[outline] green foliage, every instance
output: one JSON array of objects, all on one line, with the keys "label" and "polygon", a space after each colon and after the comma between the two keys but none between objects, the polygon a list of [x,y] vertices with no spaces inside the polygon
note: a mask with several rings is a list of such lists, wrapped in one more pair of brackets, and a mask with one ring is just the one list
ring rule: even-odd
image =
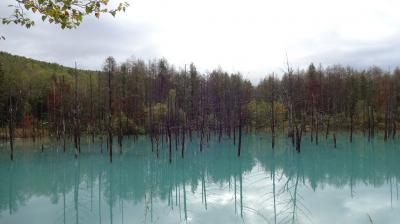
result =
[{"label": "green foliage", "polygon": [[7,24],[14,23],[29,28],[36,24],[28,15],[28,12],[37,13],[41,16],[41,20],[57,24],[63,29],[66,28],[75,28],[79,26],[85,16],[93,15],[98,18],[99,18],[101,14],[107,13],[114,16],[119,12],[124,12],[129,5],[127,2],[121,2],[115,7],[109,7],[109,0],[15,0],[16,4],[9,5],[9,7],[13,8],[13,14],[6,18],[2,18],[2,23]]},{"label": "green foliage", "polygon": [[266,127],[269,122],[270,121],[266,119],[269,117],[271,109],[270,110],[270,105],[268,105],[264,100],[258,101],[254,99],[247,104],[247,108],[249,119],[250,122],[253,127]]},{"label": "green foliage", "polygon": [[158,103],[153,107],[154,115],[155,122],[161,122],[162,120],[166,115],[168,110],[167,105],[162,103]]},{"label": "green foliage", "polygon": [[171,89],[170,91],[169,89],[169,94],[168,94],[170,98],[170,99],[174,101],[176,97],[176,90],[175,89]]},{"label": "green foliage", "polygon": [[[249,122],[252,127],[261,128],[265,128],[269,129],[271,126],[272,107],[270,103],[263,100],[258,100],[252,99],[247,105],[247,110],[248,114]],[[285,117],[287,111],[286,110],[284,106],[281,102],[274,102],[274,106],[275,118],[276,121],[282,121]],[[276,123],[274,124],[279,126],[280,122],[274,122]]]},{"label": "green foliage", "polygon": [[[60,79],[64,75],[66,84],[72,83],[72,69],[57,64],[38,61],[18,56],[11,55],[0,51],[0,64],[2,65],[0,71],[0,117],[4,119],[7,112],[7,99],[10,94],[18,98],[18,102],[23,105],[18,110],[17,118],[21,118],[26,113],[37,114],[38,107],[45,112],[48,100],[47,98],[53,87],[54,79],[62,80]],[[90,72],[89,71],[77,70],[81,78],[88,77]]]}]

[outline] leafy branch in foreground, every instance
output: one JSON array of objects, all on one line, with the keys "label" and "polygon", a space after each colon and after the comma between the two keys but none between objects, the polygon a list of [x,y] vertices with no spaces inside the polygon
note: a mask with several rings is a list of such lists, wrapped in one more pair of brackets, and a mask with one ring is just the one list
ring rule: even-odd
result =
[{"label": "leafy branch in foreground", "polygon": [[36,24],[27,14],[31,11],[40,14],[42,20],[51,23],[59,24],[62,29],[67,28],[71,29],[78,27],[81,23],[84,16],[94,15],[95,17],[99,18],[101,14],[106,14],[108,13],[114,16],[119,12],[124,12],[129,5],[127,2],[121,2],[115,7],[109,7],[109,0],[15,0],[16,4],[7,5],[14,9],[12,15],[6,18],[1,18],[3,24],[8,24],[12,23],[29,28]]}]

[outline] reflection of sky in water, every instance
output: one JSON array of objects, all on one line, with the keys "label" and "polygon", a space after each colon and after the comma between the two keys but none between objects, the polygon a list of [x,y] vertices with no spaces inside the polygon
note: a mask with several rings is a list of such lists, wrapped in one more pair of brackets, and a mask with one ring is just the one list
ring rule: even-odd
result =
[{"label": "reflection of sky in water", "polygon": [[400,223],[400,213],[398,195],[398,180],[400,173],[400,166],[397,161],[400,157],[400,153],[396,146],[397,141],[384,142],[377,139],[372,144],[365,142],[361,136],[357,136],[352,144],[346,142],[347,137],[339,134],[338,149],[333,149],[330,140],[322,140],[317,147],[305,137],[301,155],[294,153],[286,139],[279,139],[275,151],[271,150],[269,138],[259,135],[249,135],[244,138],[242,158],[238,159],[232,141],[226,140],[220,143],[213,139],[202,153],[198,152],[197,139],[187,145],[185,159],[180,159],[180,153],[173,151],[174,159],[172,165],[167,162],[167,150],[161,147],[159,160],[151,150],[150,142],[143,138],[134,143],[132,139],[125,139],[125,150],[122,156],[115,153],[114,163],[110,166],[106,154],[99,154],[100,144],[85,145],[79,160],[75,161],[70,153],[64,156],[59,147],[52,146],[55,142],[45,142],[45,152],[40,154],[40,145],[28,142],[17,142],[17,160],[13,163],[9,162],[5,145],[2,149],[0,159],[0,175],[3,181],[0,187],[0,223],[158,223],[276,223],[308,223],[369,223],[369,217],[376,223]]}]

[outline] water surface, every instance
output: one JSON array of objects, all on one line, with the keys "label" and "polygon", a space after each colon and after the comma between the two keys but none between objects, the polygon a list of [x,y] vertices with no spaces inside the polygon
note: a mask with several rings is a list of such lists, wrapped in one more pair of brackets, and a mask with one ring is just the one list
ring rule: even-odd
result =
[{"label": "water surface", "polygon": [[100,143],[82,145],[82,154],[75,160],[70,150],[64,154],[57,142],[44,140],[44,152],[41,152],[41,143],[33,143],[29,141],[17,141],[15,162],[9,161],[8,148],[3,143],[0,158],[0,224],[26,223],[37,224],[72,223],[264,223],[371,223],[400,223],[400,214],[398,189],[400,173],[400,149],[398,140],[391,140],[386,143],[379,137],[370,143],[360,135],[356,136],[353,143],[349,143],[346,135],[339,135],[337,149],[333,149],[332,140],[321,140],[317,147],[308,137],[304,139],[301,154],[296,153],[287,139],[279,137],[275,151],[271,149],[270,139],[263,134],[244,136],[241,158],[237,158],[233,141],[226,138],[219,143],[217,139],[213,139],[199,152],[198,140],[194,137],[192,142],[187,142],[184,160],[180,156],[180,152],[173,151],[173,162],[169,165],[166,147],[160,147],[159,159],[152,151],[149,139],[142,137],[135,141],[131,138],[125,138],[122,155],[115,151],[113,163],[110,164],[106,152],[100,153]]}]

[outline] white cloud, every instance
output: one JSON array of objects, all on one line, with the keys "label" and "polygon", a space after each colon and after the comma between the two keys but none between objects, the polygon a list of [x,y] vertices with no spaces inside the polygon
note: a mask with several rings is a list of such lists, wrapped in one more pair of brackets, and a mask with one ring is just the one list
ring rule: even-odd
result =
[{"label": "white cloud", "polygon": [[[77,60],[88,68],[98,69],[106,55],[114,55],[120,61],[133,55],[147,59],[154,57],[165,57],[173,64],[181,66],[185,63],[195,62],[202,71],[210,70],[220,65],[230,71],[239,71],[252,80],[258,80],[270,71],[280,72],[288,55],[292,65],[302,67],[311,62],[322,62],[326,65],[340,63],[356,66],[368,66],[368,63],[394,67],[399,55],[398,51],[400,46],[396,40],[400,35],[400,15],[397,11],[400,7],[400,2],[393,0],[374,1],[370,0],[339,0],[335,1],[307,0],[303,1],[289,0],[276,1],[264,0],[131,0],[131,5],[125,14],[118,15],[116,19],[104,15],[98,22],[95,18],[88,18],[77,30],[62,31],[56,26],[38,22],[37,26],[29,30],[13,26],[3,27],[9,40],[1,43],[0,49],[19,54],[40,59],[53,61],[68,65]],[[377,60],[376,50],[385,55]],[[5,10],[0,8],[2,16]],[[3,2],[0,7],[4,9]]]}]

